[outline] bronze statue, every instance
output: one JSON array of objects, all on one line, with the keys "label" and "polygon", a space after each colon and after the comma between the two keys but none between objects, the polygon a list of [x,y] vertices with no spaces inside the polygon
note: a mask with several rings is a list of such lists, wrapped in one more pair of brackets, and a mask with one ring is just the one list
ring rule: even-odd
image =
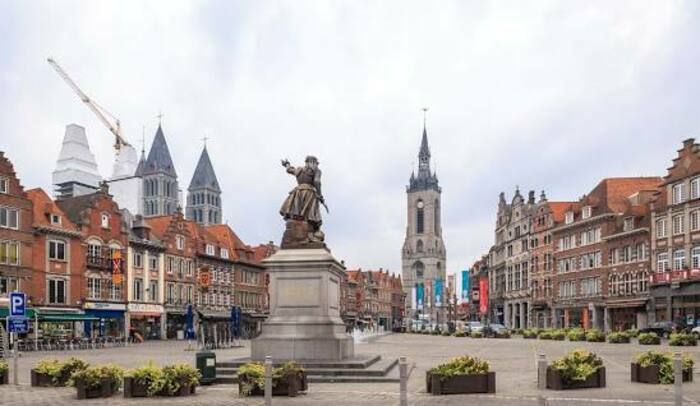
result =
[{"label": "bronze statue", "polygon": [[308,248],[325,247],[323,233],[320,229],[322,222],[320,204],[328,211],[321,190],[321,171],[318,167],[317,157],[307,156],[304,167],[292,167],[287,159],[281,161],[288,174],[295,176],[298,184],[289,194],[282,205],[280,212],[287,224],[282,243],[282,248]]}]

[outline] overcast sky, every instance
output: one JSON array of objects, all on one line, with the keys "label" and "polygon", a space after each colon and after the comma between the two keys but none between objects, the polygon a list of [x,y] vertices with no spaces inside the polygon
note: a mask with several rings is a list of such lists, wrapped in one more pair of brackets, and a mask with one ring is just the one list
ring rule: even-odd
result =
[{"label": "overcast sky", "polygon": [[324,219],[327,241],[334,254],[352,267],[400,269],[400,252],[406,230],[406,185],[417,156],[422,128],[422,106],[429,106],[427,134],[443,192],[443,225],[449,273],[467,267],[492,244],[498,192],[505,191],[509,200],[517,184],[523,192],[545,189],[550,200],[575,200],[606,176],[664,175],[683,139],[700,135],[700,1],[550,1],[534,2],[244,1],[199,2],[191,1],[0,1],[0,147],[13,162],[25,187],[51,188],[51,175],[67,123],[83,124],[103,177],[111,174],[113,138],[48,65],[45,58],[52,55],[91,97],[121,119],[126,139],[139,146],[144,125],[148,146],[155,132],[159,110],[182,190],[187,188],[205,137],[223,192],[224,217],[248,244],[280,240],[284,226],[277,209],[294,182],[278,163],[284,157],[299,165],[307,153],[320,157],[326,199],[332,213]]}]

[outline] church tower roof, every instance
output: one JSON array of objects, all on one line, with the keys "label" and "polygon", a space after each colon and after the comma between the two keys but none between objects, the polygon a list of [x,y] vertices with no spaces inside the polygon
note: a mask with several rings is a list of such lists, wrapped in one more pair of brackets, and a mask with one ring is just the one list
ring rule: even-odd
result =
[{"label": "church tower roof", "polygon": [[431,172],[430,165],[430,161],[431,155],[429,147],[426,125],[424,121],[424,125],[419,154],[419,164],[417,177],[412,173],[407,191],[410,192],[421,190],[427,190],[431,189],[440,192],[437,175]]},{"label": "church tower roof", "polygon": [[57,188],[56,192],[59,196],[68,197],[81,194],[92,193],[97,189],[102,179],[98,171],[97,164],[94,156],[90,149],[84,127],[74,124],[67,125],[61,149],[52,178],[52,182]]},{"label": "church tower roof", "polygon": [[159,125],[146,161],[143,175],[163,173],[173,177],[177,177],[173,163],[161,125]]},{"label": "church tower roof", "polygon": [[207,188],[217,192],[221,192],[219,184],[208,153],[206,146],[204,146],[194,173],[188,188],[189,191]]},{"label": "church tower roof", "polygon": [[136,169],[134,175],[138,177],[143,177],[143,176],[145,169],[146,161],[145,152],[143,149],[141,152],[141,156],[140,158]]}]

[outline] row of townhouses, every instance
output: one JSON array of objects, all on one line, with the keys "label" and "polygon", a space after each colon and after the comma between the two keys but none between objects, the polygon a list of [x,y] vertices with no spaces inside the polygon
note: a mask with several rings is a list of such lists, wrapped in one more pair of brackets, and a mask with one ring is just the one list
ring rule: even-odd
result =
[{"label": "row of townhouses", "polygon": [[387,331],[396,329],[401,327],[404,316],[406,296],[404,292],[401,277],[381,268],[377,270],[370,270],[364,271],[360,269],[346,271],[341,290],[341,315],[349,331],[356,329],[383,329]]},{"label": "row of townhouses", "polygon": [[253,334],[263,319],[268,305],[267,278],[261,261],[277,249],[272,243],[251,247],[245,244],[228,225],[221,223],[221,191],[205,146],[188,189],[187,210],[181,208],[176,172],[160,125],[147,158],[144,150],[138,163],[129,167],[129,157],[118,157],[113,177],[102,182],[82,126],[68,125],[54,175],[55,199],[40,188],[25,191],[9,159],[0,151],[0,317],[6,317],[8,293],[18,290],[27,293],[34,329],[41,333],[66,332],[75,335],[138,336],[142,338],[183,338],[187,305],[194,305],[201,332],[208,338],[230,331],[231,307],[242,307],[244,333]]},{"label": "row of townhouses", "polygon": [[524,197],[517,188],[509,203],[502,192],[499,199],[495,231],[495,241],[479,271],[488,279],[488,289],[483,288],[482,297],[488,297],[488,304],[481,315],[512,328],[541,327],[570,327],[599,328],[607,331],[644,327],[656,321],[672,321],[693,326],[700,315],[700,146],[691,139],[687,139],[664,177],[605,178],[577,201],[549,201],[543,191],[537,198],[532,190]]}]

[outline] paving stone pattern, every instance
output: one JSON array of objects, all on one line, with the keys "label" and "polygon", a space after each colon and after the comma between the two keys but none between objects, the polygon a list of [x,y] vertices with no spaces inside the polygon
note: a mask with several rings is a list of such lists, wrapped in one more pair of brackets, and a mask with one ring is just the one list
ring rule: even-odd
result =
[{"label": "paving stone pattern", "polygon": [[[367,344],[357,344],[356,353],[377,353],[387,357],[406,356],[416,366],[409,380],[409,405],[538,405],[538,396],[544,395],[548,398],[547,405],[673,405],[673,385],[657,385],[635,384],[630,382],[629,364],[635,354],[650,349],[669,351],[681,350],[692,354],[700,362],[700,347],[641,346],[637,344],[579,343],[514,339],[478,339],[394,334]],[[131,369],[150,360],[160,365],[177,362],[194,362],[194,352],[185,351],[186,344],[181,342],[151,342],[125,348],[49,353],[26,353],[20,359],[20,386],[0,386],[0,406],[29,405],[105,405],[105,400],[76,401],[73,388],[29,388],[29,369],[42,358],[51,357],[63,358],[77,356],[93,364],[112,362]],[[568,350],[583,347],[596,352],[604,358],[607,371],[607,388],[570,391],[538,391],[536,387],[536,357],[539,352],[544,352],[550,360],[562,355]],[[489,360],[497,375],[497,391],[495,395],[456,395],[435,397],[425,393],[425,370],[452,357],[464,354],[474,355]],[[359,384],[355,383],[327,384],[311,384],[308,394],[295,398],[274,398],[273,405],[398,405],[398,384],[390,383]],[[177,398],[125,399],[118,394],[108,400],[109,405],[263,405],[261,398],[239,398],[236,385],[216,385],[199,388],[195,397]],[[684,385],[685,405],[697,405],[700,398],[700,378],[695,382]],[[245,348],[231,349],[217,351],[218,361],[250,355],[248,342]]]}]

